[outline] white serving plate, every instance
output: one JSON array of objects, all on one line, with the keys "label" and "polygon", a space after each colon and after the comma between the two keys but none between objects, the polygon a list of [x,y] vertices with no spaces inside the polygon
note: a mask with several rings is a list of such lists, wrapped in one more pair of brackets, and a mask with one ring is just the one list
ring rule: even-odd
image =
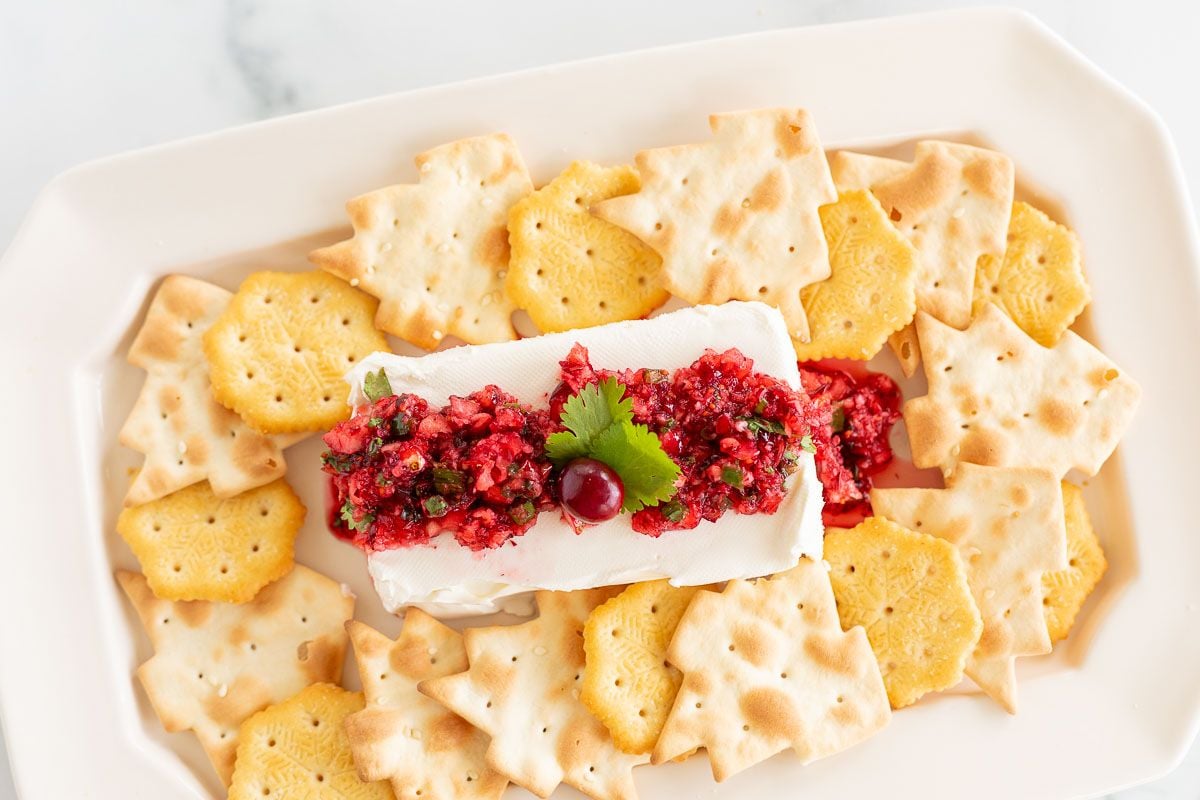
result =
[{"label": "white serving plate", "polygon": [[[547,180],[574,157],[622,163],[640,148],[707,139],[708,112],[771,105],[802,105],[812,111],[827,145],[875,143],[937,132],[982,137],[1013,156],[1020,172],[1055,194],[1084,241],[1095,302],[1089,323],[1102,347],[1144,385],[1144,404],[1118,455],[1090,485],[1088,501],[1112,566],[1076,633],[1051,656],[1020,663],[1020,715],[1011,718],[977,694],[954,693],[921,701],[865,745],[805,768],[785,753],[716,787],[704,759],[636,772],[643,797],[788,797],[1057,798],[1095,795],[1162,775],[1182,757],[1200,722],[1200,531],[1193,508],[1200,421],[1191,408],[1200,390],[1193,347],[1200,338],[1197,237],[1170,138],[1157,117],[1029,16],[989,9],[773,32],[605,58],[392,96],[272,121],[85,165],[60,176],[45,189],[0,265],[0,412],[10,442],[0,472],[6,520],[5,554],[0,566],[0,698],[16,784],[24,800],[145,797],[166,800],[219,796],[221,790],[190,734],[163,734],[131,673],[150,648],[112,579],[113,567],[135,564],[112,528],[135,456],[116,445],[116,433],[143,379],[123,358],[156,280],[172,271],[189,272],[232,288],[253,268],[303,269],[307,250],[342,237],[344,199],[390,182],[415,179],[412,155],[449,139],[501,129],[516,137],[537,181]],[[288,450],[293,482],[311,505],[298,559],[356,587],[360,617],[392,634],[398,628],[370,592],[362,556],[323,533],[316,439]]]}]

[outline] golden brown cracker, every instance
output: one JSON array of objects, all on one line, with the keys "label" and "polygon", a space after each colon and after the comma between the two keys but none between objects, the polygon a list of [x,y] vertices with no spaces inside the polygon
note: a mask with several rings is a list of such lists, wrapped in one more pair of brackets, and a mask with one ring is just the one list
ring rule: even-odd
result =
[{"label": "golden brown cracker", "polygon": [[318,800],[392,800],[393,795],[385,782],[362,782],[355,772],[344,722],[351,715],[363,709],[363,695],[326,683],[319,683],[307,687],[294,696],[256,713],[243,723],[239,732],[236,767],[228,796],[230,800],[261,800],[267,798]]},{"label": "golden brown cracker", "polygon": [[1082,606],[1103,576],[1107,568],[1107,562],[1085,507],[1081,488],[1063,481],[1062,486],[1065,517],[1067,557],[1067,569],[1043,574],[1044,609],[1051,642],[1057,642],[1067,637]]},{"label": "golden brown cracker", "polygon": [[631,768],[649,761],[646,756],[626,754],[617,748],[606,728],[590,714],[578,697],[585,661],[582,632],[591,611],[621,591],[622,586],[571,592],[537,592],[539,617],[523,624],[470,629],[463,634],[470,668],[458,674],[422,681],[418,689],[492,736],[486,755],[488,765],[509,780],[545,798],[562,782],[597,800],[629,800],[637,796]]},{"label": "golden brown cracker", "polygon": [[348,416],[347,387],[342,377],[354,364],[372,352],[388,350],[386,337],[371,325],[377,301],[325,272],[316,271],[301,273],[255,272],[240,285],[229,306],[204,336],[204,349],[211,371],[215,399],[244,418],[258,430],[273,434],[325,430]]},{"label": "golden brown cracker", "polygon": [[996,466],[1043,466],[1062,478],[1071,468],[1094,475],[1116,447],[1137,408],[1141,391],[1136,383],[1096,348],[1072,332],[1066,332],[1052,349],[1037,344],[996,306],[988,303],[966,331],[958,331],[919,311],[917,321],[929,394],[907,401],[903,410],[914,462],[919,468],[938,467],[951,472],[960,461]]},{"label": "golden brown cracker", "polygon": [[984,625],[981,637],[966,667],[966,674],[1010,713],[1016,713],[1016,684],[1014,666],[1016,657],[1049,653],[1051,646],[1042,606],[1042,576],[1066,566],[1066,536],[1063,520],[1062,494],[1057,475],[1041,468],[996,468],[964,463],[947,480],[946,489],[873,489],[870,500],[875,513],[907,528],[947,540],[957,547],[966,568],[967,580]]},{"label": "golden brown cracker", "polygon": [[271,704],[282,701],[312,683],[340,681],[347,640],[343,625],[353,615],[354,597],[333,580],[298,565],[288,575],[263,589],[251,602],[242,605],[202,602],[174,602],[156,598],[142,574],[120,571],[116,576],[138,615],[156,653],[138,668],[136,673],[160,721],[168,732],[193,730],[226,786],[233,773],[239,726],[250,715]]},{"label": "golden brown cracker", "polygon": [[371,781],[388,780],[398,800],[483,800],[499,798],[508,782],[484,763],[488,736],[416,689],[419,681],[461,672],[469,667],[461,635],[418,609],[407,610],[401,635],[394,641],[359,621],[347,623],[366,700],[365,709],[347,717],[345,727],[360,779]]},{"label": "golden brown cracker", "polygon": [[116,528],[133,551],[154,594],[166,600],[201,600],[243,603],[252,599],[264,586],[286,574],[293,566],[293,544],[305,517],[306,508],[288,484],[282,479],[231,498],[218,498],[206,482],[193,485],[158,500],[121,511]]},{"label": "golden brown cracker", "polygon": [[643,317],[668,300],[669,294],[660,285],[661,258],[654,250],[627,231],[589,213],[592,205],[606,199],[637,192],[640,185],[636,171],[626,165],[607,168],[585,161],[576,161],[546,186],[519,200],[509,212],[508,227],[512,253],[505,287],[515,303],[526,310],[541,332],[554,332]]},{"label": "golden brown cracker", "polygon": [[435,349],[449,334],[473,344],[511,340],[517,337],[510,318],[516,307],[503,288],[510,256],[507,226],[509,208],[534,189],[520,153],[510,137],[500,133],[447,143],[415,157],[420,183],[391,186],[365,194],[346,203],[354,229],[354,238],[314,251],[309,258],[315,265],[355,284],[380,300],[376,321],[379,328],[426,349]]},{"label": "golden brown cracker", "polygon": [[917,274],[917,258],[911,244],[892,226],[875,198],[866,190],[853,190],[841,193],[837,202],[818,209],[828,245],[832,274],[828,279],[805,287],[801,295],[810,330],[810,342],[794,342],[798,358],[803,361],[829,358],[870,359],[881,349],[888,336],[911,322],[915,309],[915,282]]},{"label": "golden brown cracker", "polygon": [[679,620],[698,587],[674,587],[665,579],[634,584],[592,611],[584,628],[585,666],[581,690],[581,701],[608,729],[618,747],[627,753],[649,753],[657,740],[682,679],[681,673],[666,662],[666,651]]},{"label": "golden brown cracker", "polygon": [[830,577],[843,629],[863,626],[878,661],[892,707],[896,709],[912,704],[924,694],[953,687],[961,680],[965,666],[982,633],[981,617],[970,592],[963,563],[956,548],[949,541],[909,530],[880,517],[871,517],[849,530],[828,529],[824,544],[824,556],[830,565]]},{"label": "golden brown cracker", "polygon": [[1080,244],[1073,231],[1049,218],[1045,213],[1024,202],[1015,202],[1013,206],[1004,257],[989,255],[980,258],[976,274],[973,307],[976,316],[988,302],[996,304],[1039,344],[1052,347],[1089,303],[1090,292],[1082,271]]},{"label": "golden brown cracker", "polygon": [[715,114],[709,118],[714,137],[710,142],[642,151],[635,157],[642,184],[637,193],[598,202],[593,213],[634,233],[663,257],[663,284],[669,292],[693,304],[720,303],[734,299],[762,301],[779,307],[795,340],[807,341],[808,328],[800,298],[800,289],[830,276],[828,252],[817,209],[837,198],[812,117],[804,109],[783,108]]},{"label": "golden brown cracker", "polygon": [[653,763],[662,763],[699,746],[707,749],[714,777],[719,782],[789,747],[806,763],[833,754],[865,740],[886,725],[891,714],[884,684],[865,632],[859,627],[843,633],[827,572],[822,564],[803,557],[797,567],[768,579],[730,581],[722,593],[699,590],[683,616],[668,651],[668,660],[683,672],[684,680],[653,754]]}]

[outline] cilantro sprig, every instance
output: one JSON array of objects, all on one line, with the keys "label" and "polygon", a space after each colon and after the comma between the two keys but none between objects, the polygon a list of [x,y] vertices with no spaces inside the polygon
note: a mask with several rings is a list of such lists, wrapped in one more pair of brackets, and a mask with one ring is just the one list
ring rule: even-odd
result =
[{"label": "cilantro sprig", "polygon": [[666,454],[658,437],[645,426],[633,423],[632,400],[625,396],[625,388],[614,378],[609,377],[584,387],[564,403],[561,420],[567,430],[550,435],[546,443],[546,453],[559,467],[576,458],[589,457],[605,463],[620,477],[624,490],[623,510],[632,513],[670,499],[675,493],[675,482],[681,473],[678,465]]},{"label": "cilantro sprig", "polygon": [[376,372],[368,372],[365,376],[363,382],[363,392],[367,399],[373,403],[394,393],[383,367]]}]

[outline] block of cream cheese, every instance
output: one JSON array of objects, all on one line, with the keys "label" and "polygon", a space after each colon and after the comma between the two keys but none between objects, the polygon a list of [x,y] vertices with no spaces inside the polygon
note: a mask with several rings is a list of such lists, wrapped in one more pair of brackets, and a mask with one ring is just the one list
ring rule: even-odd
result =
[{"label": "block of cream cheese", "polygon": [[[375,588],[389,612],[413,605],[443,618],[515,610],[513,601],[535,589],[570,590],[664,578],[676,585],[695,585],[770,574],[793,566],[801,554],[822,557],[822,493],[811,454],[804,453],[790,481],[786,497],[775,514],[738,515],[729,512],[715,522],[702,522],[697,529],[667,532],[657,539],[633,531],[625,514],[576,535],[558,512],[544,512],[525,534],[496,549],[474,552],[457,544],[449,532],[436,536],[430,544],[370,553],[367,560]],[[722,305],[687,308],[653,318],[529,338],[514,342],[460,347],[418,357],[377,353],[365,359],[348,374],[352,405],[365,401],[360,389],[365,375],[383,368],[395,393],[415,393],[435,406],[446,405],[451,395],[466,395],[492,382],[527,404],[544,405],[559,382],[559,363],[577,341],[587,348],[594,367],[610,369],[648,367],[672,370],[690,365],[709,348],[720,351],[737,348],[754,361],[754,368],[799,388],[799,373],[785,323],[778,311],[761,303],[730,302]]]}]

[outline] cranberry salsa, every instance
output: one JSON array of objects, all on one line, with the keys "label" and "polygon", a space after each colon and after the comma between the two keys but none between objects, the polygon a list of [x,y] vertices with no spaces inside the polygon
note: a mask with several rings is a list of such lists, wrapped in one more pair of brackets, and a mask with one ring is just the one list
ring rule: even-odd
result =
[{"label": "cranberry salsa", "polygon": [[[561,382],[544,408],[531,408],[493,384],[438,409],[412,393],[393,394],[381,372],[366,388],[371,401],[324,436],[323,470],[330,475],[330,529],[367,552],[423,544],[444,531],[469,550],[493,549],[526,532],[543,512],[561,513],[577,530],[627,510],[634,530],[652,537],[714,521],[726,513],[774,513],[784,498],[787,480],[803,451],[814,452],[827,503],[839,510],[865,505],[871,477],[892,459],[887,436],[898,415],[899,393],[887,376],[867,373],[860,381],[842,370],[802,363],[802,389],[798,391],[773,377],[753,371],[753,362],[737,350],[707,352],[688,367],[671,372],[649,368],[609,371],[592,368],[586,349],[577,343],[560,365]],[[580,431],[590,423],[613,430]]]}]

